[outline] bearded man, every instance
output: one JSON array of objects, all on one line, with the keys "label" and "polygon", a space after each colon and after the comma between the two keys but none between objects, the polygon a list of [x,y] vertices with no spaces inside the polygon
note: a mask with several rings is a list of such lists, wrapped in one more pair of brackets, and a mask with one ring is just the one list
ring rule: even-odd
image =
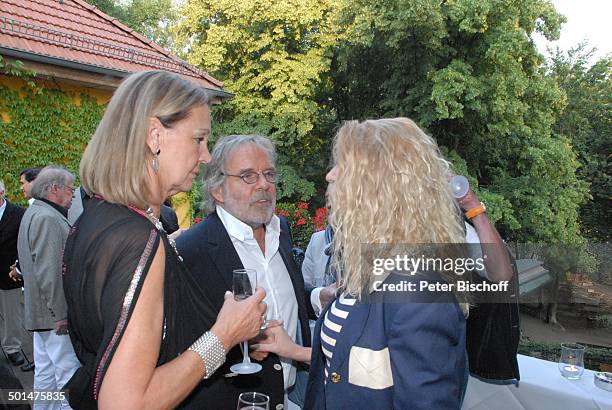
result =
[{"label": "bearded man", "polygon": [[[177,238],[177,248],[188,268],[220,310],[223,303],[225,291],[232,291],[232,270],[241,268],[256,269],[258,276],[257,286],[266,289],[267,319],[282,320],[286,331],[293,340],[308,346],[311,340],[308,319],[309,314],[302,276],[292,257],[290,231],[287,222],[275,215],[277,173],[275,168],[276,154],[274,146],[268,138],[251,135],[234,135],[220,139],[213,150],[210,163],[206,164],[203,185],[207,195],[203,206],[209,214],[204,221],[195,225]],[[242,361],[242,354],[238,346],[228,353],[226,363],[210,379],[203,381],[194,394],[201,394],[197,403],[206,402],[206,409],[235,409],[239,393],[247,391],[256,391],[270,396],[270,409],[294,408],[290,396],[296,380],[296,366],[292,361],[273,354],[253,354],[254,359],[264,367],[260,372],[250,375],[237,375],[230,372],[229,366]]]}]

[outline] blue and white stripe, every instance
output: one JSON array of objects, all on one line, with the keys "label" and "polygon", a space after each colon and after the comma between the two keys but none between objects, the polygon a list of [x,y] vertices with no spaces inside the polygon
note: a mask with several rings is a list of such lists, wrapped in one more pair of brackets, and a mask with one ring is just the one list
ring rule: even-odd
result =
[{"label": "blue and white stripe", "polygon": [[330,365],[337,340],[352,308],[356,304],[356,299],[349,295],[343,294],[334,301],[331,307],[326,313],[321,330],[321,349],[326,358],[325,377],[327,379]]}]

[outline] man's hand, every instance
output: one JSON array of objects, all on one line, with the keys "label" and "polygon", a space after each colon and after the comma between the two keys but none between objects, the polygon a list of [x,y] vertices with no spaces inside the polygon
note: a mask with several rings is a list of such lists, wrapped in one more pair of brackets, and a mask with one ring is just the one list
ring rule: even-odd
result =
[{"label": "man's hand", "polygon": [[464,211],[480,206],[480,202],[475,193],[470,189],[469,189],[465,196],[462,197],[457,200],[458,203]]},{"label": "man's hand", "polygon": [[323,288],[322,287],[319,297],[321,304],[321,308],[324,309],[336,296],[337,289],[337,285],[335,283]]},{"label": "man's hand", "polygon": [[67,335],[68,333],[68,320],[66,319],[61,319],[63,320],[56,321],[55,324],[55,331],[56,335]]},{"label": "man's hand", "polygon": [[21,273],[17,270],[16,265],[17,264],[14,264],[10,266],[9,277],[15,282],[17,282],[22,281],[22,277]]}]

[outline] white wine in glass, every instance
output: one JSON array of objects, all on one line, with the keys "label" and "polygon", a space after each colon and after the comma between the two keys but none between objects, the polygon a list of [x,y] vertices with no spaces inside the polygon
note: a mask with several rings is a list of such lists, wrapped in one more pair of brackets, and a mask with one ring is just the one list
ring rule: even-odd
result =
[{"label": "white wine in glass", "polygon": [[[257,285],[257,272],[253,269],[237,269],[233,271],[233,291],[235,300],[243,300],[253,295],[254,290]],[[263,368],[259,363],[251,363],[248,350],[248,341],[242,341],[243,361],[233,365],[229,368],[233,373],[242,374],[252,374],[258,372]]]}]

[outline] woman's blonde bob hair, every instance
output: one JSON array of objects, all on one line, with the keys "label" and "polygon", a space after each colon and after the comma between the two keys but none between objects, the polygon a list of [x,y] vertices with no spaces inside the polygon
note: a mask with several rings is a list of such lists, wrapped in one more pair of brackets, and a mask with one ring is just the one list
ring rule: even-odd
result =
[{"label": "woman's blonde bob hair", "polygon": [[82,185],[88,194],[99,194],[108,202],[146,209],[150,195],[150,178],[147,164],[152,160],[152,153],[147,144],[147,136],[151,118],[157,118],[165,128],[171,128],[178,122],[188,117],[194,108],[209,104],[210,96],[203,87],[176,74],[160,71],[147,71],[133,74],[126,78],[115,92],[98,127],[84,152],[80,165],[80,177]]},{"label": "woman's blonde bob hair", "polygon": [[338,169],[338,176],[330,192],[334,238],[333,242],[337,271],[341,272],[340,285],[349,293],[358,296],[367,288],[372,278],[371,269],[365,268],[361,245],[371,244],[444,244],[465,242],[463,226],[458,207],[448,187],[447,177],[450,165],[442,156],[435,141],[421,130],[412,120],[405,118],[362,121],[348,121],[338,130],[333,147],[333,160]]}]

